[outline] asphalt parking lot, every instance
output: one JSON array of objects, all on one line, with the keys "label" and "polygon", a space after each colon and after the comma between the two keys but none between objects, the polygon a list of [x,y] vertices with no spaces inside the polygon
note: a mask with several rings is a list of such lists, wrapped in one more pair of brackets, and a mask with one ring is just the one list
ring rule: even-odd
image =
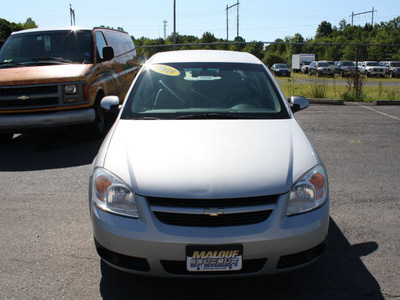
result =
[{"label": "asphalt parking lot", "polygon": [[92,231],[88,211],[87,190],[90,165],[102,140],[87,140],[78,133],[67,131],[42,134],[27,134],[16,136],[12,143],[0,145],[0,202],[1,206],[0,231],[1,240],[0,285],[0,299],[243,299],[400,299],[400,187],[399,182],[400,158],[400,106],[378,106],[367,104],[348,103],[340,106],[326,105],[312,105],[306,110],[296,113],[296,118],[325,162],[330,180],[330,192],[331,216],[327,250],[317,262],[301,270],[270,276],[224,279],[171,279],[151,278],[126,274],[112,269],[100,261],[93,246]]}]

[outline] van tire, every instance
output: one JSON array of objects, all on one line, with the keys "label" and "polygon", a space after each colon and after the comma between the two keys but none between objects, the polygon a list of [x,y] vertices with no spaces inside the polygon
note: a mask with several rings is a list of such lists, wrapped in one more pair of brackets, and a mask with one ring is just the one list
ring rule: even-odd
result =
[{"label": "van tire", "polygon": [[13,139],[13,135],[15,134],[11,133],[8,133],[10,134],[0,134],[0,143],[4,143],[9,142]]},{"label": "van tire", "polygon": [[100,93],[96,98],[95,103],[93,107],[95,111],[95,121],[87,125],[88,133],[91,137],[96,139],[105,137],[112,124],[111,119],[108,115],[105,110],[101,108],[100,103],[100,102],[103,97]]}]

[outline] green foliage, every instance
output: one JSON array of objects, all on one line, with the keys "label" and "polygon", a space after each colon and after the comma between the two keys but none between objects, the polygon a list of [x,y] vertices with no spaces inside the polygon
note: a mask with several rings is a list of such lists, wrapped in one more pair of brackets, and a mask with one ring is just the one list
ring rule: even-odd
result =
[{"label": "green foliage", "polygon": [[25,23],[16,23],[10,22],[4,19],[0,18],[0,47],[2,46],[5,41],[12,32],[21,30],[26,29],[36,28],[38,27],[34,21],[30,18],[27,19]]},{"label": "green foliage", "polygon": [[266,53],[262,61],[268,68],[272,67],[272,65],[276,63],[280,63],[285,62],[285,61],[284,57],[276,53],[268,53],[270,52]]},{"label": "green foliage", "polygon": [[315,79],[313,83],[310,85],[310,89],[311,97],[314,98],[325,98],[327,94],[327,85],[325,81],[326,80],[323,80]]},{"label": "green foliage", "polygon": [[331,35],[333,31],[331,23],[327,22],[328,21],[323,21],[318,27],[317,29],[315,38],[318,39],[318,38],[327,37]]}]

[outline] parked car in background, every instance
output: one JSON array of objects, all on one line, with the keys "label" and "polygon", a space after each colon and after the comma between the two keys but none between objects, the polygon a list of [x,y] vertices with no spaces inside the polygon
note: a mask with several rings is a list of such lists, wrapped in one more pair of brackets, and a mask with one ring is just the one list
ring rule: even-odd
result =
[{"label": "parked car in background", "polygon": [[357,61],[359,62],[355,62],[353,63],[357,66],[358,72],[361,72],[362,64],[364,62]]},{"label": "parked car in background", "polygon": [[308,74],[309,68],[309,66],[311,62],[307,61],[305,61],[301,66],[301,72],[304,74]]},{"label": "parked car in background", "polygon": [[291,72],[287,65],[282,63],[276,63],[278,64],[273,64],[273,65],[270,70],[276,76],[285,76],[289,77],[291,76]]},{"label": "parked car in background", "polygon": [[[327,173],[320,158],[295,119],[293,113],[308,106],[307,98],[291,97],[290,104],[264,64],[250,53],[212,50],[185,50],[156,53],[144,65],[133,84],[114,125],[104,141],[93,163],[89,181],[89,204],[96,250],[104,262],[118,269],[138,274],[168,277],[220,277],[270,274],[299,268],[314,262],[324,250],[329,221],[329,194]],[[119,99],[115,96],[107,96],[100,103],[104,109],[119,107]]]},{"label": "parked car in background", "polygon": [[400,62],[398,61],[387,61],[381,63],[381,66],[385,68],[386,75],[390,76],[389,77],[389,78],[393,78],[400,77]]},{"label": "parked car in background", "polygon": [[341,77],[354,75],[356,71],[356,67],[354,63],[351,61],[336,61],[334,65],[334,72],[340,76]]},{"label": "parked car in background", "polygon": [[101,98],[108,95],[117,95],[122,102],[139,68],[135,47],[129,34],[125,32],[103,28],[87,28],[69,27],[58,29],[36,29],[24,30],[12,33],[0,50],[0,141],[11,140],[14,134],[33,130],[84,124],[91,136],[100,137],[105,135],[111,122],[100,105]]},{"label": "parked car in background", "polygon": [[363,74],[367,77],[375,76],[380,77],[384,77],[386,73],[386,69],[384,67],[380,66],[378,62],[376,61],[363,61],[361,67],[361,71],[360,69],[361,74]]},{"label": "parked car in background", "polygon": [[311,76],[315,74],[317,76],[329,76],[333,77],[334,75],[334,73],[330,65],[327,61],[313,61],[310,65],[308,75]]}]

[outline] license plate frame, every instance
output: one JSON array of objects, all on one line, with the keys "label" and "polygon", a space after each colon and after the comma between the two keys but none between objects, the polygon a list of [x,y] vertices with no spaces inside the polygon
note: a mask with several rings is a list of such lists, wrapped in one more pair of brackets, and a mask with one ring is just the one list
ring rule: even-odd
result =
[{"label": "license plate frame", "polygon": [[243,245],[237,244],[233,244],[231,245],[188,245],[186,248],[186,267],[188,272],[200,272],[239,271],[242,269],[243,259]]}]

